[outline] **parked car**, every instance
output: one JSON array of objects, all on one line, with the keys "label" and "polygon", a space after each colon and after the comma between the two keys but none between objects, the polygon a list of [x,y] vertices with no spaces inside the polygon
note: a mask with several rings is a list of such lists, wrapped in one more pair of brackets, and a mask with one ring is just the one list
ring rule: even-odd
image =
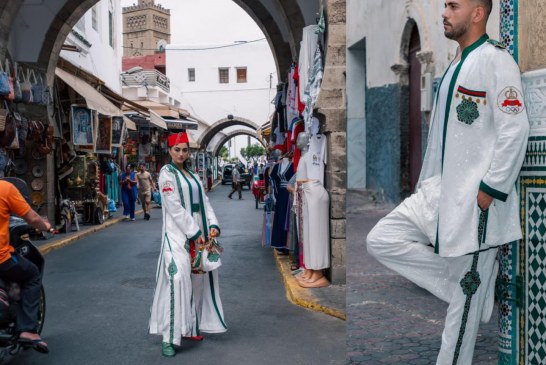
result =
[{"label": "parked car", "polygon": [[222,185],[227,184],[231,184],[232,182],[232,173],[234,166],[233,164],[228,164],[224,166],[222,172],[222,182],[221,180]]},{"label": "parked car", "polygon": [[[232,172],[234,167],[235,169],[235,165],[231,164],[228,164],[223,167],[222,176],[222,184],[231,184],[232,182]],[[252,181],[252,174],[250,173],[241,172],[240,174],[241,178],[241,188],[244,188],[246,186],[249,190],[251,189]]]}]

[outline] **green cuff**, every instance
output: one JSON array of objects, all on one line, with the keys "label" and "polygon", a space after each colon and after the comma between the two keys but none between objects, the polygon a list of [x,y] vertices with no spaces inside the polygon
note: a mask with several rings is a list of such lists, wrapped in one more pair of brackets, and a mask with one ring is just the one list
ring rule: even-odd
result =
[{"label": "green cuff", "polygon": [[193,236],[189,238],[190,241],[194,241],[201,236],[202,233],[201,230],[197,230],[199,231]]},{"label": "green cuff", "polygon": [[489,186],[482,181],[481,181],[479,189],[484,192],[496,199],[500,200],[504,202],[507,200],[508,194],[499,191]]},{"label": "green cuff", "polygon": [[221,230],[219,226],[215,225],[210,225],[210,229],[214,228],[218,230],[219,234],[218,235],[222,234],[221,233]]}]

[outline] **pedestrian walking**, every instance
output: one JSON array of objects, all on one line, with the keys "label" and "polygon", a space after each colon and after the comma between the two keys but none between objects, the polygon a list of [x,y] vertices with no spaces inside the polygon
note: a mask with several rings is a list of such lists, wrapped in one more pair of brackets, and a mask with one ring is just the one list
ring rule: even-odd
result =
[{"label": "pedestrian walking", "polygon": [[137,180],[138,184],[137,183],[138,196],[142,206],[144,214],[144,219],[149,221],[151,211],[150,206],[152,194],[152,190],[156,191],[151,174],[146,170],[146,166],[143,162],[139,164],[139,171],[136,175]]},{"label": "pedestrian walking", "polygon": [[123,207],[124,208],[123,213],[124,217],[133,221],[135,220],[135,207],[137,196],[137,185],[136,174],[133,170],[131,164],[127,164],[124,172],[120,176],[121,193],[122,197]]},{"label": "pedestrian walking", "polygon": [[231,200],[232,199],[232,195],[237,191],[239,198],[239,200],[242,200],[242,190],[241,177],[240,173],[239,168],[236,164],[233,168],[232,173],[232,190],[228,196]]},{"label": "pedestrian walking", "polygon": [[416,192],[404,201],[376,225],[367,238],[368,251],[383,264],[424,288],[449,304],[437,364],[471,365],[479,323],[489,321],[494,303],[494,287],[498,269],[496,258],[498,246],[521,239],[522,235],[519,220],[519,205],[515,183],[525,155],[529,126],[523,100],[520,72],[513,58],[498,42],[490,40],[485,32],[487,20],[492,8],[492,0],[448,0],[442,13],[445,36],[460,43],[458,52],[442,78],[436,98],[425,156]]},{"label": "pedestrian walking", "polygon": [[204,192],[204,188],[197,174],[191,171],[186,164],[190,156],[188,136],[185,132],[168,136],[169,153],[172,159],[171,163],[162,167],[159,177],[159,188],[161,196],[163,216],[162,241],[161,251],[157,267],[156,284],[150,318],[149,333],[163,336],[162,355],[169,357],[175,356],[174,345],[180,345],[182,338],[199,341],[203,339],[200,332],[219,333],[227,331],[223,315],[223,310],[219,292],[218,269],[206,273],[193,269],[192,258],[202,251],[204,245],[209,239],[220,235],[220,228],[214,212]]}]

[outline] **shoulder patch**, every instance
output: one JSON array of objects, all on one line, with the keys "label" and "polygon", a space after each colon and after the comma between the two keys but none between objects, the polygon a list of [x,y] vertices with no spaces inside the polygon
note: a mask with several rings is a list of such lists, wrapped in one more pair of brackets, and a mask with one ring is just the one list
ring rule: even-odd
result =
[{"label": "shoulder patch", "polygon": [[502,42],[495,40],[491,39],[488,39],[487,42],[498,48],[502,49],[506,49],[506,47]]},{"label": "shoulder patch", "polygon": [[498,96],[497,101],[498,106],[500,110],[508,114],[519,114],[524,108],[522,93],[516,87],[512,86],[508,86],[501,91]]},{"label": "shoulder patch", "polygon": [[174,193],[174,189],[172,185],[169,181],[165,181],[161,187],[161,191],[164,195],[169,196]]}]

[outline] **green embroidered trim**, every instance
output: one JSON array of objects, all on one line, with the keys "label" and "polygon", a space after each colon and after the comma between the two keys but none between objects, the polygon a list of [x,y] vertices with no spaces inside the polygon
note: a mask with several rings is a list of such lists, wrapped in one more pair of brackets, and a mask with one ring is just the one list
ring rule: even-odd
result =
[{"label": "green embroidered trim", "polygon": [[[451,81],[449,85],[446,107],[446,111],[444,121],[444,125],[442,143],[442,151],[441,166],[443,171],[443,165],[445,149],[447,128],[449,118],[449,114],[454,88],[460,69],[466,58],[470,53],[485,42],[490,37],[486,34],[484,34],[475,42],[471,45],[465,48],[462,53],[461,58],[452,76]],[[437,229],[435,249],[435,253],[439,253],[439,225],[438,223]],[[439,222],[439,216],[437,221]]]},{"label": "green embroidered trim", "polygon": [[[477,266],[479,257],[479,251],[473,254],[473,259],[471,268],[460,281],[460,284],[463,292],[466,296],[461,324],[457,341],[454,353],[453,365],[456,365],[459,357],[468,319],[469,310],[471,305],[472,297],[477,291],[481,283],[480,275],[477,270]],[[478,228],[478,241],[481,247],[481,243],[485,242],[488,213],[488,211],[482,211],[480,214]]]},{"label": "green embroidered trim", "polygon": [[487,42],[498,48],[502,49],[506,49],[506,47],[502,42],[495,40],[491,39],[488,39]]},{"label": "green embroidered trim", "polygon": [[500,200],[504,202],[507,200],[508,194],[499,191],[491,187],[482,181],[480,183],[479,189],[484,192],[496,199]]},{"label": "green embroidered trim", "polygon": [[201,230],[198,230],[198,232],[196,234],[189,238],[190,241],[193,241],[200,237],[202,233]]},{"label": "green embroidered trim", "polygon": [[220,256],[221,255],[215,252],[209,252],[208,256],[208,260],[211,262],[217,262],[219,260]]},{"label": "green embroidered trim", "polygon": [[449,115],[454,88],[458,75],[463,64],[467,56],[474,50],[485,42],[490,37],[486,34],[484,34],[475,42],[471,45],[465,48],[462,53],[461,58],[454,72],[450,83],[447,97],[446,110],[444,121],[443,139],[442,148],[442,169],[444,158],[446,137]]},{"label": "green embroidered trim", "polygon": [[[174,314],[175,306],[174,283],[174,276],[177,272],[177,268],[173,257],[168,267],[168,271],[170,278],[169,277],[170,291],[170,312],[169,335],[169,343],[172,344],[174,336]],[[169,249],[172,255],[172,250],[169,239],[167,234],[165,233],[165,237],[167,241]]]},{"label": "green embroidered trim", "polygon": [[170,172],[173,173],[176,179],[177,185],[177,187],[179,194],[182,206],[185,210],[185,203],[183,195],[183,192],[179,177],[176,171],[178,169],[175,165],[171,163],[172,164],[166,165]]},{"label": "green embroidered trim", "polygon": [[210,229],[213,229],[214,228],[218,230],[220,236],[221,232],[221,230],[219,226],[212,224],[211,226],[210,224]]},{"label": "green embroidered trim", "polygon": [[204,207],[204,195],[202,190],[201,185],[197,179],[195,178],[194,174],[189,171],[189,169],[186,170],[191,173],[190,174],[190,175],[194,181],[195,181],[198,188],[198,191],[200,198],[199,204],[200,206],[201,215],[205,241],[206,241],[210,240],[209,239],[208,233],[209,234],[208,220],[206,216],[206,211]]},{"label": "green embroidered trim", "polygon": [[220,314],[216,301],[215,294],[214,285],[214,281],[213,277],[212,272],[210,272],[208,273],[209,277],[209,281],[210,285],[211,293],[212,298],[214,307],[220,321],[222,325],[226,330],[227,328],[227,326],[226,326],[222,317]]},{"label": "green embroidered trim", "polygon": [[471,125],[479,117],[478,106],[476,102],[468,99],[463,99],[461,103],[456,107],[457,115],[457,119],[461,122],[466,123],[464,124]]}]

